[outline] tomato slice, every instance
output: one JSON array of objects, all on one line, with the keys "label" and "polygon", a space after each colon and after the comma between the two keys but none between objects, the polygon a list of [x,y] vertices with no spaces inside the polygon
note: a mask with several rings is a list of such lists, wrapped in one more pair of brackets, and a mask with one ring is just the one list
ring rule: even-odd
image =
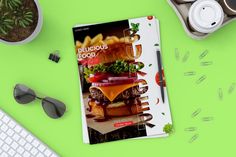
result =
[{"label": "tomato slice", "polygon": [[88,82],[92,83],[97,82],[103,82],[103,80],[107,80],[108,78],[112,76],[112,74],[104,72],[98,72],[93,75],[91,75],[88,79],[87,77]]},{"label": "tomato slice", "polygon": [[[155,77],[156,81],[156,82],[160,87],[161,83],[159,76],[160,74],[158,71]],[[166,88],[166,83],[163,69],[162,71],[163,83],[164,88],[165,86]]]},{"label": "tomato slice", "polygon": [[147,73],[140,71],[136,72],[141,76],[143,76],[143,77],[147,75]]}]

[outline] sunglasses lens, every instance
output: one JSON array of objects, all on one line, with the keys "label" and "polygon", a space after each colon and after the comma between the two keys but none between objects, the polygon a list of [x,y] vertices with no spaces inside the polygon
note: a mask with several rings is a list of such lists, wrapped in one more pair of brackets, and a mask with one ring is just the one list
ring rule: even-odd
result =
[{"label": "sunglasses lens", "polygon": [[36,96],[35,92],[31,89],[27,87],[24,85],[17,84],[14,89],[14,97],[17,102],[21,104],[26,104],[32,102],[34,99],[35,101]]},{"label": "sunglasses lens", "polygon": [[66,108],[65,104],[57,100],[52,98],[47,97],[42,100],[42,105],[44,110],[49,117],[56,119],[62,117],[66,110]]}]

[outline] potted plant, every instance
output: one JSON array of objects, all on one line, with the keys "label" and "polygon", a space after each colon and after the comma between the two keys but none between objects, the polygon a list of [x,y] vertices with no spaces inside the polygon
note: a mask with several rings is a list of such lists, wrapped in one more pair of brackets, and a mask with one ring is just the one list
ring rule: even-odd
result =
[{"label": "potted plant", "polygon": [[42,16],[38,1],[36,0],[0,0],[0,42],[2,42],[10,44],[20,44],[27,43],[31,41],[37,36],[41,29],[42,25]]}]

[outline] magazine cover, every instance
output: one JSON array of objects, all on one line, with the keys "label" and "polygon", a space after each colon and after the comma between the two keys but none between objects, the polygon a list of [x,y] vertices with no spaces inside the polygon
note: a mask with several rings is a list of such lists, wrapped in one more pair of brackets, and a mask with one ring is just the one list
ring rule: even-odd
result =
[{"label": "magazine cover", "polygon": [[166,87],[166,83],[164,81],[164,90],[165,102],[161,96],[159,75],[165,76],[163,70],[159,74],[158,69],[157,51],[160,50],[160,41],[159,24],[154,16],[149,16],[140,18],[119,21],[99,24],[84,25],[80,25],[73,28],[75,47],[78,60],[78,65],[81,89],[81,93],[82,116],[84,131],[84,142],[92,144],[112,141],[131,138],[146,137],[159,137],[168,135],[168,130],[172,124]]}]

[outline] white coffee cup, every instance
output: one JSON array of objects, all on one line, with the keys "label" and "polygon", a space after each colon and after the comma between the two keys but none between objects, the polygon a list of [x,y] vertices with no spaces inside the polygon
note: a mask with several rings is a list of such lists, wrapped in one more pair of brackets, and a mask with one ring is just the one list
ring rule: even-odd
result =
[{"label": "white coffee cup", "polygon": [[214,0],[198,0],[192,5],[189,11],[189,23],[192,28],[196,31],[202,33],[211,33],[215,31],[220,28],[223,22],[224,18],[224,13],[222,8],[218,2]]},{"label": "white coffee cup", "polygon": [[221,5],[223,8],[224,12],[228,15],[232,16],[236,16],[236,0],[221,0],[219,1]]},{"label": "white coffee cup", "polygon": [[176,2],[181,4],[184,3],[188,3],[196,1],[197,0],[173,0]]}]

